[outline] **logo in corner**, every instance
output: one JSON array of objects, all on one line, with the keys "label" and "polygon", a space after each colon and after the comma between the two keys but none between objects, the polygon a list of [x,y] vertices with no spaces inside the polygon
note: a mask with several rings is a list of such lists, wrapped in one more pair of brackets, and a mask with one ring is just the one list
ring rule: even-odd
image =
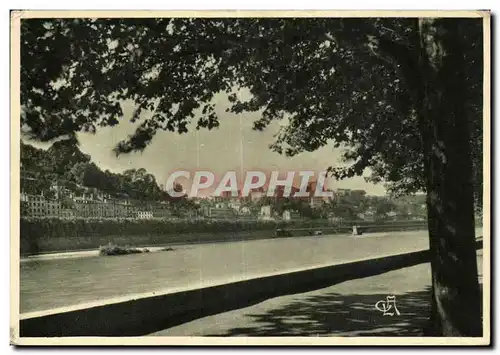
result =
[{"label": "logo in corner", "polygon": [[383,312],[384,317],[385,316],[389,316],[400,315],[400,313],[396,305],[396,296],[392,295],[386,297],[386,300],[382,300],[378,301],[375,305],[375,308],[379,311]]}]

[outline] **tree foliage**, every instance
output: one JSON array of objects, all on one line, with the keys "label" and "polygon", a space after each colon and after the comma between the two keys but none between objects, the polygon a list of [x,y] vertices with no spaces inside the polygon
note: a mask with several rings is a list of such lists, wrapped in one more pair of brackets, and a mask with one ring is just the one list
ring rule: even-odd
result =
[{"label": "tree foliage", "polygon": [[[89,156],[81,152],[76,143],[69,140],[63,140],[55,143],[47,150],[36,148],[28,144],[21,143],[21,190],[30,194],[38,194],[42,193],[46,196],[53,195],[52,188],[56,185],[63,187],[79,195],[88,190],[94,190],[104,192],[116,197],[125,197],[140,200],[180,200],[171,198],[166,192],[161,190],[154,175],[142,168],[126,170],[122,173],[113,173],[108,170],[104,171],[91,161]],[[182,186],[176,186],[176,190],[182,190]]]},{"label": "tree foliage", "polygon": [[[254,123],[254,129],[263,129],[274,119],[287,119],[288,123],[277,136],[272,149],[288,155],[315,150],[328,143],[345,148],[344,159],[351,164],[346,168],[335,167],[332,171],[339,178],[359,175],[368,167],[373,169],[372,181],[386,181],[393,192],[412,192],[425,190],[422,177],[422,159],[411,86],[399,65],[390,63],[380,54],[382,50],[395,52],[411,65],[415,32],[414,19],[394,18],[370,19],[319,19],[315,18],[267,19],[47,19],[22,21],[22,58],[21,87],[23,110],[22,124],[28,134],[45,141],[80,131],[94,132],[99,126],[114,126],[124,119],[142,122],[135,133],[116,147],[116,153],[145,149],[159,129],[185,133],[189,122],[196,118],[198,127],[213,129],[219,125],[212,99],[219,92],[226,92],[232,104],[230,112],[259,111],[262,117]],[[466,31],[469,95],[467,103],[475,129],[472,138],[475,148],[477,183],[481,182],[482,125],[481,50],[481,21],[462,19]],[[123,117],[122,100],[133,100],[137,108],[131,117]],[[252,97],[243,101],[238,94],[240,88],[250,88]],[[147,111],[152,112],[148,119],[140,115]]]}]

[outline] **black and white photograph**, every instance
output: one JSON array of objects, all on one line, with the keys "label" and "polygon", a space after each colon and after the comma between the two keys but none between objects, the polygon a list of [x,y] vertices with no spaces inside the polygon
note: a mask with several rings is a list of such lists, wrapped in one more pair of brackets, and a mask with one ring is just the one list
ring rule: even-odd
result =
[{"label": "black and white photograph", "polygon": [[464,345],[487,346],[491,344],[490,157],[490,11],[64,11],[20,10],[10,12],[11,38],[11,345]]}]

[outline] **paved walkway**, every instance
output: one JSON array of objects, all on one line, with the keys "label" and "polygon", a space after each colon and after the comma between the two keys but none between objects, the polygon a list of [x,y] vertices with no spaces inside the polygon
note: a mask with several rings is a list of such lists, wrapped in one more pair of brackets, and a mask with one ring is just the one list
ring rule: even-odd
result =
[{"label": "paved walkway", "polygon": [[[353,280],[312,292],[275,298],[250,307],[203,318],[152,334],[156,336],[333,336],[419,336],[428,319],[430,310],[430,263],[393,271],[380,275],[363,279]],[[388,295],[395,295],[397,307],[401,315],[385,316],[374,307],[379,300],[385,300]],[[482,281],[482,251],[478,251],[478,262],[480,281]]]}]

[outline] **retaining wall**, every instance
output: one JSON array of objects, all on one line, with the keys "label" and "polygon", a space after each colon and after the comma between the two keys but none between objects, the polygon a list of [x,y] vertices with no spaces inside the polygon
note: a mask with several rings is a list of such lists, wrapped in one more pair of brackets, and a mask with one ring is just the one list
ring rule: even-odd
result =
[{"label": "retaining wall", "polygon": [[[323,288],[352,279],[373,276],[393,270],[428,262],[430,255],[428,250],[420,251],[351,262],[271,275],[235,282],[165,294],[154,294],[143,296],[130,297],[117,302],[113,302],[64,311],[44,311],[21,316],[20,325],[20,337],[113,336],[142,336],[203,317],[236,309],[247,307],[271,298],[290,294],[301,293]],[[482,249],[482,239],[476,242],[476,249]]]},{"label": "retaining wall", "polygon": [[249,306],[274,297],[290,294],[305,292],[330,286],[347,280],[375,275],[392,270],[422,263],[428,261],[429,255],[428,250],[410,253],[317,268],[269,276],[197,289],[165,294],[152,295],[143,297],[132,297],[128,300],[55,313],[43,312],[22,317],[20,324],[20,337],[111,336],[139,336],[148,334],[206,316]]}]

